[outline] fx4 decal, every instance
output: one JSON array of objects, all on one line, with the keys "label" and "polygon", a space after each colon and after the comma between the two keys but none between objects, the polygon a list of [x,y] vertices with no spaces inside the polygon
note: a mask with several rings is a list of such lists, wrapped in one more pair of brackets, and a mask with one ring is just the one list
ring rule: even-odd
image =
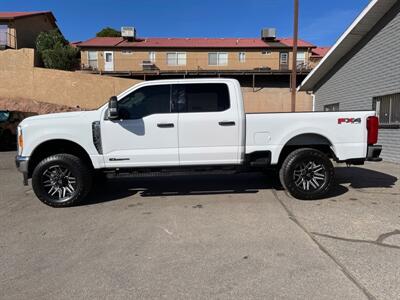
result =
[{"label": "fx4 decal", "polygon": [[338,124],[346,123],[347,124],[361,124],[361,118],[338,118]]}]

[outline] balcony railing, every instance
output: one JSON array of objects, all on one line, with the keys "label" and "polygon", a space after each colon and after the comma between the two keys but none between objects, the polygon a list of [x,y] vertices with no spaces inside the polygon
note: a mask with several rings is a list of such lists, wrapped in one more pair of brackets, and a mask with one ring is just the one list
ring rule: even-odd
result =
[{"label": "balcony railing", "polygon": [[311,64],[308,62],[297,62],[297,71],[302,72],[310,71],[312,68]]},{"label": "balcony railing", "polygon": [[[273,58],[247,58],[243,61],[239,60],[238,56],[230,55],[226,64],[210,64],[207,57],[203,58],[193,58],[187,57],[187,60],[182,60],[175,64],[171,64],[166,58],[157,57],[155,61],[140,59],[136,53],[128,54],[114,54],[111,61],[105,62],[100,51],[98,59],[82,62],[81,69],[96,72],[100,72],[104,73],[111,72],[131,72],[146,73],[169,72],[212,72],[235,71],[270,72],[290,72],[291,68],[291,64],[280,64],[279,59]],[[311,68],[309,62],[301,62],[296,65],[299,72],[308,72]]]},{"label": "balcony railing", "polygon": [[15,49],[17,48],[17,44],[16,37],[7,31],[0,31],[0,47],[3,48],[11,48]]}]

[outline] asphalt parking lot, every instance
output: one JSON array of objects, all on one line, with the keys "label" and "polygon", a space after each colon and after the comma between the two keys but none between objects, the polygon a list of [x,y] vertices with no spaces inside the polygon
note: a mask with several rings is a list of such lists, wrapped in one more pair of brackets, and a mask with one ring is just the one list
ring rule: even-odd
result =
[{"label": "asphalt parking lot", "polygon": [[330,198],[316,201],[302,201],[291,198],[280,187],[276,177],[261,174],[179,177],[111,181],[96,188],[86,203],[78,207],[57,209],[46,206],[36,199],[30,187],[23,187],[21,176],[14,168],[14,152],[0,152],[0,299],[96,299],[100,298],[143,299],[339,299],[399,299],[400,292],[400,165],[388,163],[369,163],[362,167],[337,167],[337,185]]}]

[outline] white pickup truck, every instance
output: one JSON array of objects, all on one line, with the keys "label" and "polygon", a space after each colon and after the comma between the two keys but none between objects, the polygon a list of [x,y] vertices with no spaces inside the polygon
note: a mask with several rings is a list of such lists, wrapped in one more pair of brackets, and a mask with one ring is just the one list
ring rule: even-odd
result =
[{"label": "white pickup truck", "polygon": [[154,176],[160,174],[177,174],[199,172],[242,172],[277,167],[282,185],[295,197],[301,199],[314,199],[326,196],[334,182],[334,170],[331,160],[353,164],[361,164],[366,160],[380,161],[381,146],[377,144],[378,120],[373,111],[293,113],[245,113],[240,85],[235,79],[181,79],[173,80],[148,81],[133,86],[116,97],[111,97],[108,103],[96,110],[43,115],[26,118],[18,127],[18,153],[15,163],[24,176],[24,185],[31,177],[34,192],[42,202],[55,207],[73,205],[85,198],[91,188],[93,180],[99,172],[111,175]]}]

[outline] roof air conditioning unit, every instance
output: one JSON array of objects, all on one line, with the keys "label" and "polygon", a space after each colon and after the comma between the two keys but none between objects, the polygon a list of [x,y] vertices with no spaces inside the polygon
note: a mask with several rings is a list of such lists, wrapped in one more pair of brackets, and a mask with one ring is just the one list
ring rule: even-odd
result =
[{"label": "roof air conditioning unit", "polygon": [[261,31],[261,39],[266,40],[272,40],[276,39],[276,28],[263,28]]},{"label": "roof air conditioning unit", "polygon": [[136,38],[136,31],[135,27],[132,27],[124,26],[122,27],[121,28],[121,35],[123,38],[134,39]]}]

